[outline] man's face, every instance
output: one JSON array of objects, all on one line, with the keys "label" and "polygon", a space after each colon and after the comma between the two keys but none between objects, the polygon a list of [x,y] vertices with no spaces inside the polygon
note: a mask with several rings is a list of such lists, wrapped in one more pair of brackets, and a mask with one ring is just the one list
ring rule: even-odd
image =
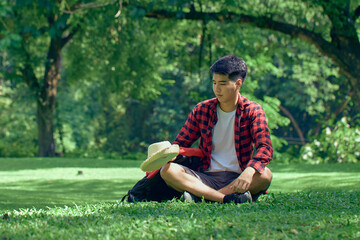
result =
[{"label": "man's face", "polygon": [[242,83],[241,79],[234,81],[236,82],[229,80],[228,75],[224,75],[215,73],[213,75],[213,91],[220,103],[220,106],[225,105],[230,105],[236,103],[238,94],[239,91]]}]

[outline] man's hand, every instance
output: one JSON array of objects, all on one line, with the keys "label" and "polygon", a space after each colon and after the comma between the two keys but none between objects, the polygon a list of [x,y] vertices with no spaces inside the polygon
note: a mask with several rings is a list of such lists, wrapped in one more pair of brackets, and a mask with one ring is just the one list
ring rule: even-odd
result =
[{"label": "man's hand", "polygon": [[249,188],[252,182],[252,180],[256,170],[255,169],[251,167],[247,167],[236,180],[233,181],[230,185],[230,187],[234,193],[243,193],[249,190]]}]

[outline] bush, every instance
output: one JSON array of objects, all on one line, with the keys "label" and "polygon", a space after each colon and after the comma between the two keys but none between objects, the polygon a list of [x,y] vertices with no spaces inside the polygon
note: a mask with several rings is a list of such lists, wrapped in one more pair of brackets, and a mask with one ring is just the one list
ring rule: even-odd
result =
[{"label": "bush", "polygon": [[304,146],[301,151],[301,157],[303,161],[316,164],[321,163],[329,163],[333,162],[342,163],[356,163],[360,162],[360,150],[358,146],[360,145],[360,127],[358,126],[351,127],[346,117],[344,117],[339,121],[337,122],[334,128],[326,127],[321,133],[318,138],[311,143]]}]

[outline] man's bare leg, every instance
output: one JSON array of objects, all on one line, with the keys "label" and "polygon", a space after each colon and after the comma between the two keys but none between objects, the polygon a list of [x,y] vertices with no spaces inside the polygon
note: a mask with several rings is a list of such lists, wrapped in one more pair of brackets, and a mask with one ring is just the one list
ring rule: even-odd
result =
[{"label": "man's bare leg", "polygon": [[194,195],[198,197],[203,197],[208,200],[218,202],[223,202],[223,197],[224,199],[225,194],[218,191],[206,185],[201,181],[197,178],[187,173],[183,167],[178,164],[174,163],[168,163],[162,167],[160,172],[161,176],[166,183],[171,187],[175,189],[176,191],[181,192],[187,191]]},{"label": "man's bare leg", "polygon": [[[252,181],[250,185],[249,190],[251,194],[256,194],[267,189],[270,185],[272,178],[272,173],[269,168],[265,167],[265,169],[263,173],[261,174],[257,172],[254,175]],[[226,195],[234,193],[232,187],[231,189],[232,184],[237,180],[234,180],[233,182],[218,191]]]}]

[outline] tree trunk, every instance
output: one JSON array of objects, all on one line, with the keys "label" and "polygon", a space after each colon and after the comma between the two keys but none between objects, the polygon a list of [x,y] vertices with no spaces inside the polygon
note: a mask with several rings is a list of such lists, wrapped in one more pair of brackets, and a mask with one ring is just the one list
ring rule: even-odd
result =
[{"label": "tree trunk", "polygon": [[[23,64],[21,71],[24,82],[26,82],[36,99],[37,109],[38,144],[39,150],[38,155],[42,157],[50,157],[55,156],[54,125],[54,113],[56,101],[58,83],[60,79],[61,52],[63,48],[74,36],[80,28],[81,18],[74,22],[68,20],[72,15],[72,11],[89,7],[93,8],[107,5],[109,4],[93,4],[85,5],[80,1],[76,1],[71,8],[67,3],[67,11],[61,10],[62,1],[54,1],[54,4],[43,4],[50,8],[43,10],[37,18],[45,20],[40,24],[28,23],[24,22],[25,25],[20,27],[18,31],[22,39],[21,44],[21,49]],[[32,57],[32,52],[37,51],[36,46],[32,46],[33,41],[29,41],[30,38],[36,39],[41,38],[41,42],[46,42],[42,38],[50,38],[50,43],[47,50],[47,57],[44,66],[44,75],[40,77],[36,75],[35,67],[39,69],[38,59]],[[15,23],[22,23],[24,17],[20,15],[22,8],[20,12],[14,11],[14,19]],[[37,5],[32,4],[35,10]],[[0,35],[0,39],[4,36]],[[81,15],[83,16],[85,20],[85,15]]]},{"label": "tree trunk", "polygon": [[41,102],[37,101],[37,116],[38,136],[39,156],[42,157],[51,157],[55,156],[55,145],[53,133],[53,109],[47,105],[44,106]]},{"label": "tree trunk", "polygon": [[47,61],[45,65],[45,73],[43,83],[40,88],[40,94],[37,100],[37,116],[38,134],[39,156],[42,157],[51,157],[55,156],[55,151],[54,130],[54,126],[53,122],[57,91],[57,86],[60,79],[60,75],[59,71],[60,67],[61,49],[61,38],[59,37],[51,40],[47,58]]}]

